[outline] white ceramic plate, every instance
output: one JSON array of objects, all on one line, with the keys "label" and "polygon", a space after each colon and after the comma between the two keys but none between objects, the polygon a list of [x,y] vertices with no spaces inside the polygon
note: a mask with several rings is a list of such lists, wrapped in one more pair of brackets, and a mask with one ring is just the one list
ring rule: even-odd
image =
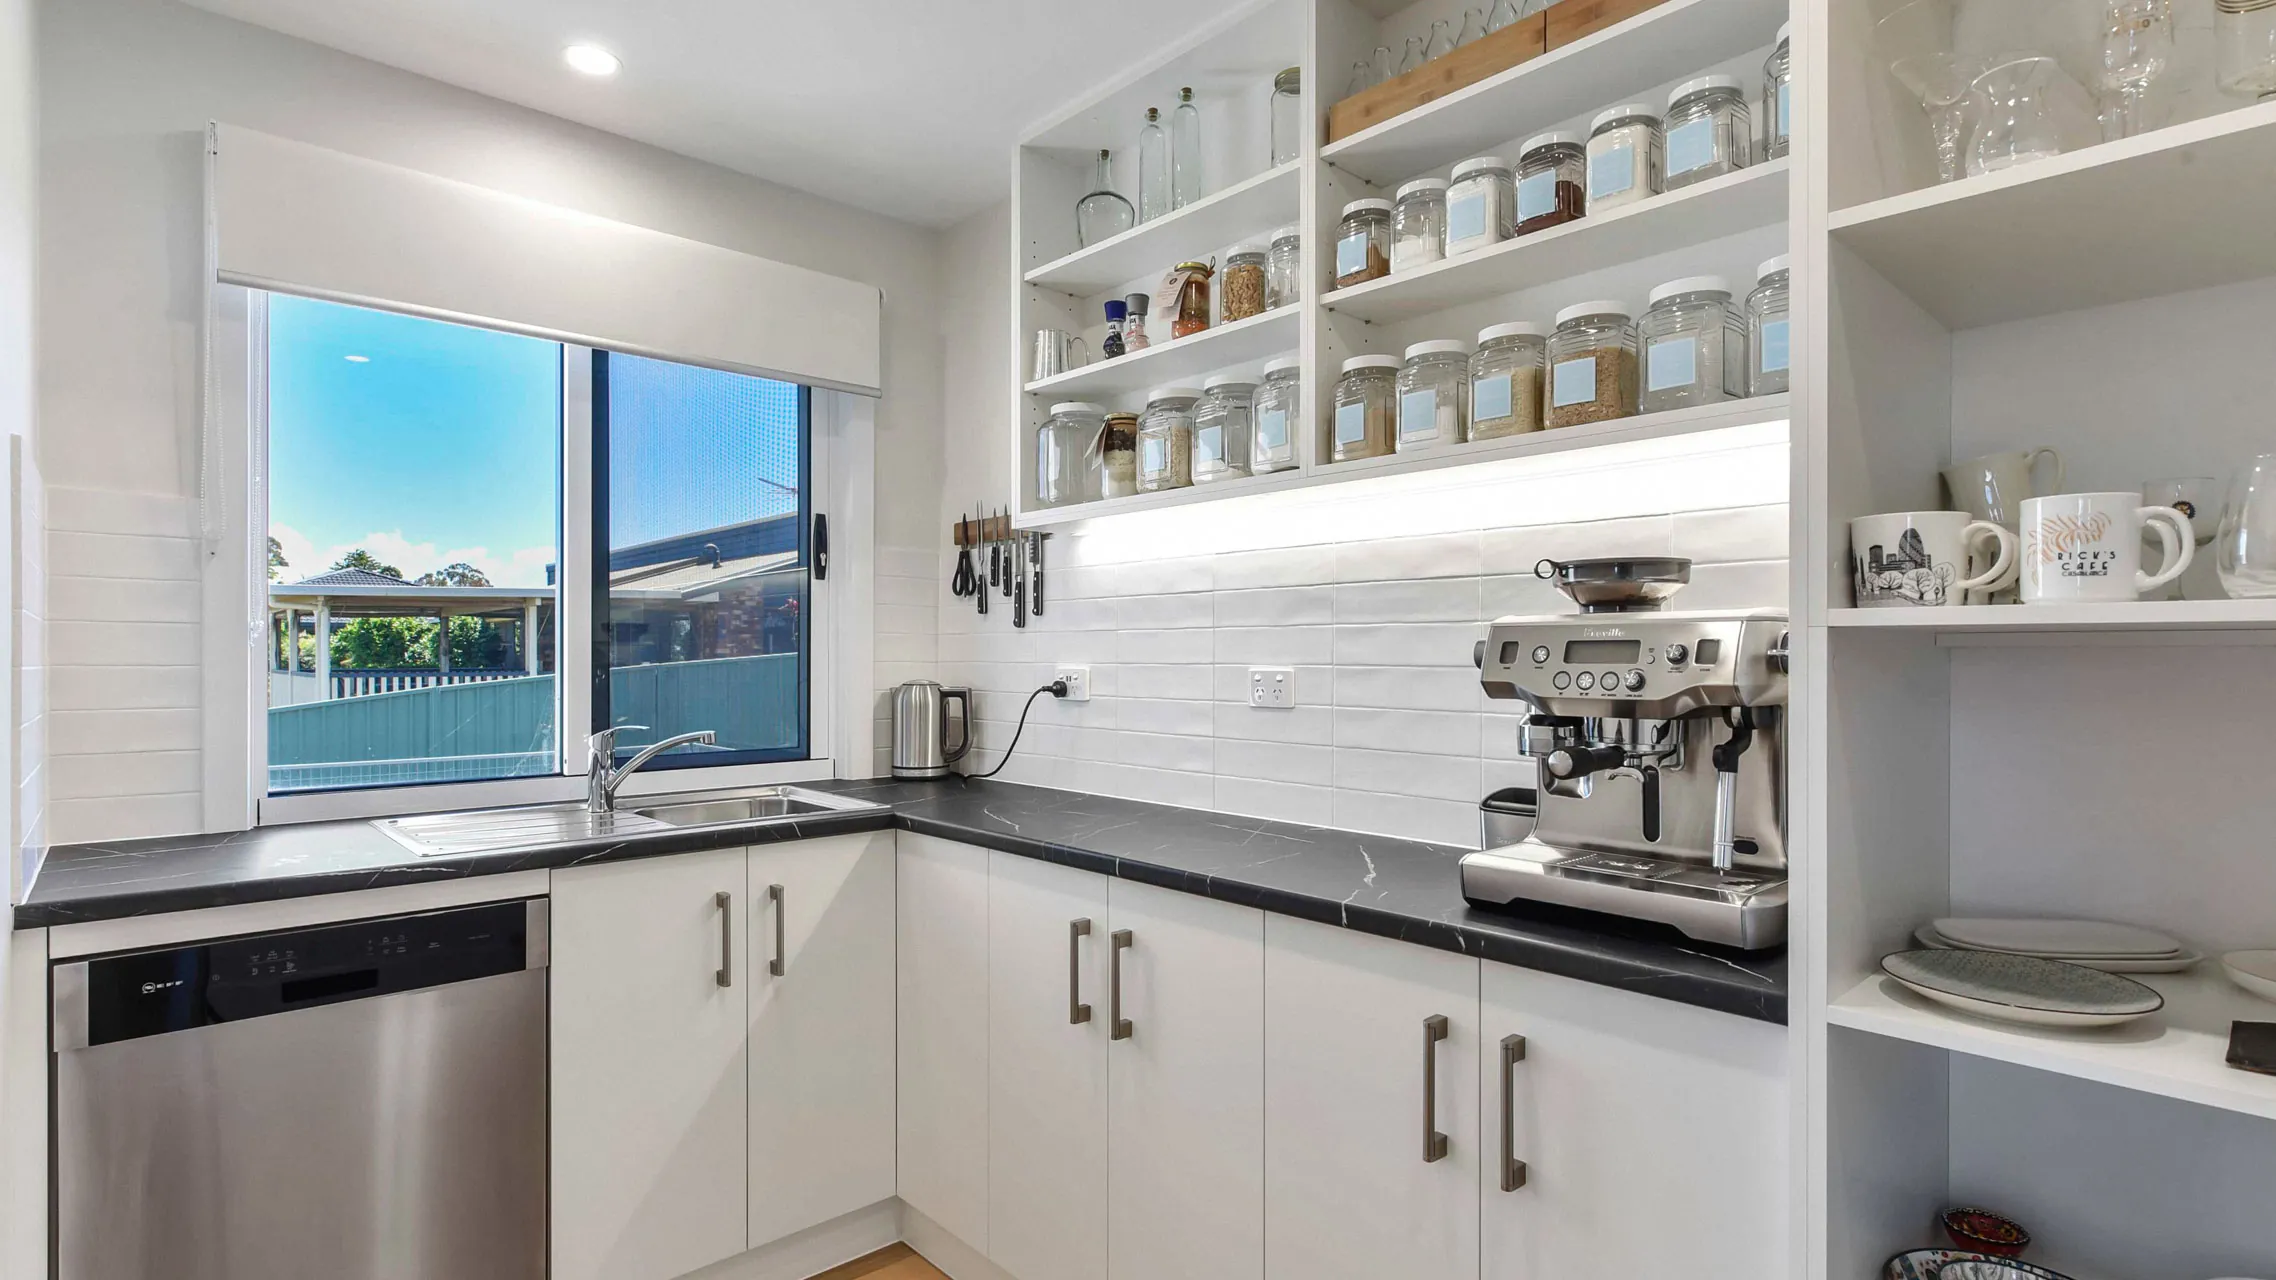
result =
[{"label": "white ceramic plate", "polygon": [[2165,1000],[2157,991],[2131,979],[2064,962],[1990,951],[1928,949],[1884,955],[1880,965],[1887,975],[1929,1000],[1987,1019],[2036,1026],[2083,1028],[2124,1024],[2160,1010]]},{"label": "white ceramic plate", "polygon": [[2152,930],[2115,922],[2065,919],[1997,918],[1941,918],[1932,922],[1937,932],[1961,947],[2056,959],[2079,957],[2112,958],[2167,958],[2185,950],[2177,940]]},{"label": "white ceramic plate", "polygon": [[[2186,948],[2174,956],[2147,959],[2127,957],[2063,957],[2064,962],[2112,973],[2177,973],[2187,971],[2205,958],[2203,953]],[[1916,929],[1914,936],[1921,946],[1936,949],[1980,950],[1983,948],[1965,948],[1937,933],[1933,924],[1923,924]]]},{"label": "white ceramic plate", "polygon": [[2223,967],[2231,981],[2240,988],[2264,999],[2276,1002],[2276,949],[2227,952],[2222,958]]}]

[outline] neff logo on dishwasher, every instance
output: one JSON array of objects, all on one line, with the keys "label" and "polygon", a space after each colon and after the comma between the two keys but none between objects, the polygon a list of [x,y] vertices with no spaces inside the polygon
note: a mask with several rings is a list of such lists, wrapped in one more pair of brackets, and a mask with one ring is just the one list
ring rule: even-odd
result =
[{"label": "neff logo on dishwasher", "polygon": [[163,982],[145,982],[140,985],[140,992],[145,995],[153,994],[159,991],[186,985],[187,979],[177,979]]}]

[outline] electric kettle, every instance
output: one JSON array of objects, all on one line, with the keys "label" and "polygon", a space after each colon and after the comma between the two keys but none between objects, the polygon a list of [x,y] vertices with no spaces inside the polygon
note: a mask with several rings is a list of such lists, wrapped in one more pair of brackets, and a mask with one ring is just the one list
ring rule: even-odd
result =
[{"label": "electric kettle", "polygon": [[[908,779],[928,779],[948,776],[950,764],[962,758],[971,746],[970,691],[964,688],[947,688],[931,680],[914,680],[898,685],[893,697],[893,726],[892,777]],[[954,720],[956,744],[950,748],[951,720],[947,704],[957,704]]]}]

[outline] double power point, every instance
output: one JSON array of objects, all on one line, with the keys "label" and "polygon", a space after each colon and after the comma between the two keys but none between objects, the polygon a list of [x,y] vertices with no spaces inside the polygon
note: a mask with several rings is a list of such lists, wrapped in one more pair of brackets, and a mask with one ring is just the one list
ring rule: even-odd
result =
[{"label": "double power point", "polygon": [[1060,700],[1068,702],[1086,702],[1090,700],[1090,667],[1081,665],[1058,666],[1054,671],[1053,680],[1065,682],[1066,692]]},{"label": "double power point", "polygon": [[1253,707],[1279,709],[1293,708],[1296,704],[1295,673],[1292,668],[1274,667],[1251,667],[1249,671],[1249,701]]}]

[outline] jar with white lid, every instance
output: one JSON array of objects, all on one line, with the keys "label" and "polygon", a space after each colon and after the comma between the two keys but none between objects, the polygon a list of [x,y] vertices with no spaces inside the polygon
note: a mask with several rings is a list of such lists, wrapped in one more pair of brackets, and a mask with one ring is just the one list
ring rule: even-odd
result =
[{"label": "jar with white lid", "polygon": [[1751,163],[1752,116],[1739,80],[1731,75],[1710,75],[1686,82],[1670,93],[1668,112],[1664,120],[1665,150],[1665,189],[1670,191],[1738,171]]},{"label": "jar with white lid", "polygon": [[1391,231],[1394,202],[1376,198],[1351,201],[1344,208],[1336,242],[1334,283],[1336,288],[1346,288],[1388,275],[1390,271]]},{"label": "jar with white lid", "polygon": [[1514,180],[1509,165],[1502,157],[1487,155],[1464,160],[1454,166],[1452,182],[1447,191],[1446,255],[1451,258],[1505,241],[1515,236],[1516,208]]},{"label": "jar with white lid", "polygon": [[1267,300],[1268,310],[1295,304],[1301,298],[1301,226],[1292,224],[1275,229],[1271,235],[1267,261]]},{"label": "jar with white lid", "polygon": [[1250,438],[1255,380],[1241,375],[1218,375],[1205,381],[1203,395],[1195,408],[1192,477],[1196,484],[1250,475]]},{"label": "jar with white lid", "polygon": [[1790,362],[1789,329],[1789,256],[1780,255],[1764,261],[1758,268],[1758,285],[1746,301],[1750,361],[1747,394],[1753,396],[1776,394],[1789,390]]},{"label": "jar with white lid", "polygon": [[1778,29],[1772,54],[1766,62],[1763,100],[1765,160],[1772,160],[1789,155],[1791,143],[1791,115],[1793,88],[1789,22]]},{"label": "jar with white lid", "polygon": [[1581,218],[1586,212],[1587,159],[1585,139],[1578,132],[1560,131],[1537,135],[1524,141],[1516,182],[1515,236],[1524,236]]},{"label": "jar with white lid", "polygon": [[1402,363],[1398,357],[1366,355],[1345,359],[1333,393],[1334,404],[1330,422],[1330,460],[1344,462],[1387,455],[1395,451],[1395,426],[1398,376]]},{"label": "jar with white lid", "polygon": [[1435,178],[1420,178],[1399,186],[1394,210],[1391,269],[1394,274],[1444,260],[1446,248],[1447,181]]},{"label": "jar with white lid", "polygon": [[1716,275],[1671,280],[1652,289],[1638,329],[1644,352],[1644,383],[1639,406],[1646,413],[1710,404],[1743,395],[1747,376],[1745,315],[1742,308],[1733,304],[1730,282]]},{"label": "jar with white lid", "polygon": [[1478,349],[1469,362],[1470,396],[1468,439],[1491,439],[1541,430],[1546,336],[1544,327],[1526,321],[1489,326],[1478,334]]},{"label": "jar with white lid", "polygon": [[1612,108],[1593,118],[1588,146],[1587,207],[1591,213],[1600,214],[1648,199],[1662,191],[1663,139],[1659,117],[1646,104],[1632,103]]},{"label": "jar with white lid", "polygon": [[1087,402],[1064,402],[1051,405],[1049,416],[1037,433],[1035,463],[1036,500],[1047,508],[1099,499],[1099,450],[1107,413],[1103,406]]},{"label": "jar with white lid", "polygon": [[1191,486],[1193,482],[1193,410],[1200,393],[1194,388],[1173,386],[1153,389],[1149,394],[1147,407],[1140,419],[1137,440],[1137,485],[1139,492],[1155,492]]},{"label": "jar with white lid", "polygon": [[1219,271],[1219,323],[1228,324],[1262,314],[1267,308],[1267,251],[1263,246],[1244,244],[1228,249],[1224,267]]},{"label": "jar with white lid", "polygon": [[1283,356],[1267,362],[1252,405],[1250,473],[1260,475],[1296,468],[1294,425],[1302,422],[1301,402],[1302,364],[1297,356]]},{"label": "jar with white lid", "polygon": [[1399,403],[1397,449],[1407,453],[1465,441],[1469,406],[1469,345],[1456,340],[1432,340],[1408,346],[1398,378]]},{"label": "jar with white lid", "polygon": [[1582,302],[1559,311],[1555,329],[1547,340],[1545,356],[1549,369],[1549,398],[1543,415],[1546,428],[1575,426],[1632,416],[1637,411],[1638,381],[1637,331],[1623,305],[1614,300]]}]

